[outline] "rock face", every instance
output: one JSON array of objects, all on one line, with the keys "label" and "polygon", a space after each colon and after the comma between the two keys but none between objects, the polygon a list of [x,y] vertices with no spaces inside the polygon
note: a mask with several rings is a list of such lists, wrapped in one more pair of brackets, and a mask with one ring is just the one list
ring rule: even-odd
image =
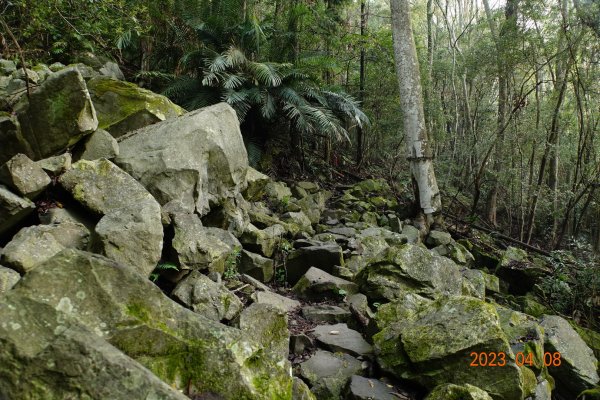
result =
[{"label": "rock face", "polygon": [[[394,302],[381,306],[377,315],[378,323],[383,329],[374,336],[374,340],[380,364],[384,369],[400,378],[413,379],[432,390],[436,385],[449,382],[476,385],[498,399],[521,399],[525,396],[524,379],[522,371],[516,364],[507,339],[501,327],[498,315],[493,306],[475,298],[458,296],[429,301],[414,295],[407,295]],[[502,367],[470,367],[469,363],[471,351],[482,352],[504,352],[507,364]]]},{"label": "rock face", "polygon": [[98,76],[88,81],[88,88],[95,108],[98,115],[99,127],[108,131],[115,137],[119,137],[128,132],[152,124],[181,115],[186,111],[174,104],[165,97],[141,88],[134,84],[103,76]]},{"label": "rock face", "polygon": [[93,161],[81,160],[74,164],[72,168],[60,177],[60,184],[80,203],[95,213],[103,216],[96,226],[92,241],[93,250],[126,265],[148,277],[161,257],[163,234],[160,206],[144,188],[130,176],[105,158]]},{"label": "rock face", "polygon": [[43,171],[44,170],[24,154],[17,154],[0,167],[0,182],[17,191],[17,193],[30,199],[37,197],[51,182],[50,177]]},{"label": "rock face", "polygon": [[419,246],[407,244],[399,247],[392,247],[382,253],[358,273],[356,280],[359,284],[362,292],[368,296],[371,301],[392,300],[408,292],[416,293],[427,296],[434,297],[444,294],[455,295],[460,294],[462,289],[462,277],[456,264],[447,258],[434,255],[427,250]]},{"label": "rock face", "polygon": [[[28,274],[12,291],[39,304],[44,303],[64,314],[76,319],[87,328],[145,366],[168,384],[180,389],[189,387],[194,393],[240,399],[256,399],[291,398],[292,381],[286,360],[276,359],[256,341],[238,329],[230,328],[185,309],[166,297],[153,283],[138,274],[106,258],[75,250],[65,250]],[[26,331],[34,334],[37,330],[46,328],[33,326]],[[49,365],[38,361],[38,365]],[[9,365],[2,361],[0,366]],[[55,326],[50,324],[52,333]]]},{"label": "rock face", "polygon": [[0,353],[0,399],[38,399],[57,400],[73,398],[106,399],[150,399],[183,400],[188,398],[172,388],[146,369],[69,316],[49,305],[34,301],[26,297],[22,291],[12,290],[0,305],[0,342],[2,346]]},{"label": "rock face", "polygon": [[37,90],[33,91],[28,101],[24,96],[16,109],[23,137],[27,143],[29,150],[26,154],[32,159],[37,160],[50,156],[78,142],[82,137],[95,131],[98,126],[98,120],[83,78],[76,69],[65,69],[50,76]]},{"label": "rock face", "polygon": [[162,206],[205,215],[209,211],[212,204],[218,204],[227,197],[232,197],[246,186],[246,171],[248,167],[248,160],[235,112],[229,105],[222,103],[217,105],[191,112],[176,119],[167,120],[140,130],[134,135],[120,142],[120,155],[114,161],[147,188]]},{"label": "rock face", "polygon": [[548,367],[550,374],[556,379],[557,385],[556,390],[568,398],[574,398],[581,392],[587,389],[592,389],[600,380],[597,372],[598,366],[598,361],[594,356],[593,352],[585,343],[577,333],[566,320],[558,316],[551,316],[545,315],[541,321],[541,326],[544,328],[547,344],[545,351],[552,353],[560,353],[560,365],[556,366],[553,365]]}]

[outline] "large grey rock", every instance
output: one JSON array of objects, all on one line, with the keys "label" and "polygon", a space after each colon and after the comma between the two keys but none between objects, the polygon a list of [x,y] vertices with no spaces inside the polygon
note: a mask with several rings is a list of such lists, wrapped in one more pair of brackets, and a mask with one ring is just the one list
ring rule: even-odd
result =
[{"label": "large grey rock", "polygon": [[60,224],[44,225],[38,225],[24,228],[19,231],[5,247],[2,252],[2,260],[3,264],[13,269],[22,273],[26,273],[52,257],[61,251],[66,248],[84,249],[87,247],[89,239],[89,230],[79,223],[65,222]]},{"label": "large grey rock", "polygon": [[250,223],[250,219],[248,213],[249,204],[238,192],[235,197],[223,199],[220,205],[212,208],[209,214],[202,218],[203,223],[207,226],[227,230],[237,237],[241,236],[248,227]]},{"label": "large grey rock", "polygon": [[13,73],[16,69],[16,65],[13,61],[4,59],[0,59],[0,74],[4,75],[8,75]]},{"label": "large grey rock", "polygon": [[21,195],[30,199],[34,199],[44,190],[50,185],[51,181],[50,177],[46,174],[42,168],[24,154],[17,154],[0,167],[0,182],[6,185]]},{"label": "large grey rock", "polygon": [[196,214],[185,214],[176,214],[174,218],[174,228],[175,234],[172,243],[177,259],[182,268],[197,270],[205,270],[214,271],[222,273],[225,271],[225,265],[228,258],[236,249],[240,249],[241,245],[237,239],[229,232],[216,228],[208,228],[203,226],[199,218]]},{"label": "large grey rock", "polygon": [[95,76],[87,84],[94,106],[98,115],[99,127],[108,131],[116,138],[121,136],[128,132],[168,119],[172,119],[183,114],[185,110],[171,102],[168,98],[139,87],[135,84],[104,76]]},{"label": "large grey rock", "polygon": [[240,264],[238,268],[239,272],[245,273],[257,279],[262,282],[268,282],[272,280],[274,272],[274,263],[272,259],[266,258],[260,255],[243,250],[241,254]]},{"label": "large grey rock", "polygon": [[77,201],[93,212],[103,216],[96,226],[92,241],[92,248],[97,252],[131,267],[143,275],[149,276],[161,257],[163,241],[163,232],[160,206],[142,185],[107,159],[100,159],[95,161],[81,160],[74,164],[71,169],[61,176],[59,182]]},{"label": "large grey rock", "polygon": [[[527,386],[525,372],[516,365],[514,357],[494,306],[475,298],[463,296],[444,297],[431,301],[414,294],[407,294],[395,301],[380,306],[377,313],[378,324],[383,329],[373,337],[378,361],[383,370],[399,378],[413,380],[426,387],[432,389],[438,385],[450,382],[458,385],[467,384],[476,385],[490,394],[493,398],[506,400],[521,399],[530,394]],[[505,366],[500,367],[470,367],[471,352],[487,352],[504,353]]]},{"label": "large grey rock", "polygon": [[539,259],[531,261],[528,258],[528,254],[524,250],[512,247],[508,247],[503,254],[496,269],[495,274],[504,281],[508,283],[510,292],[516,294],[524,295],[532,289],[536,283],[539,283],[542,277],[549,275],[552,271]]},{"label": "large grey rock", "polygon": [[4,233],[13,227],[35,210],[35,205],[31,200],[17,196],[4,186],[0,184],[0,235]]},{"label": "large grey rock", "polygon": [[279,224],[263,229],[262,230],[251,224],[250,223],[240,238],[240,241],[245,249],[253,252],[257,252],[267,257],[271,257],[274,253],[276,248],[279,244],[283,235],[285,234],[285,229]]},{"label": "large grey rock", "polygon": [[270,291],[255,291],[251,296],[252,300],[256,303],[261,304],[267,304],[272,306],[285,312],[289,312],[299,307],[301,304],[299,301],[286,297]]},{"label": "large grey rock", "polygon": [[436,297],[443,294],[452,295],[460,294],[462,289],[462,277],[456,264],[447,258],[435,255],[426,249],[416,245],[407,244],[399,247],[392,247],[386,250],[373,259],[369,264],[358,273],[355,281],[360,285],[361,291],[367,295],[371,301],[391,300],[408,292],[412,292],[432,297]]},{"label": "large grey rock", "polygon": [[125,80],[125,77],[123,73],[117,63],[111,61],[107,61],[98,71],[102,76],[106,76],[115,79],[121,80]]},{"label": "large grey rock", "polygon": [[185,396],[161,380],[151,372],[95,334],[89,327],[83,326],[73,318],[52,306],[28,298],[23,291],[11,290],[0,304],[0,340],[2,347],[0,354],[0,399],[42,399],[46,400],[85,399],[148,400],[152,399],[171,400],[185,400]]},{"label": "large grey rock", "polygon": [[6,292],[14,287],[21,277],[19,273],[12,269],[7,268],[0,265],[0,295]]},{"label": "large grey rock", "polygon": [[113,159],[119,155],[119,148],[116,139],[106,131],[102,129],[98,129],[88,137],[84,145],[84,149],[80,158],[87,160],[95,160],[100,158]]},{"label": "large grey rock", "polygon": [[272,354],[273,358],[283,360],[287,358],[289,351],[289,346],[290,334],[288,330],[288,320],[286,312],[267,304],[254,303],[242,311],[239,318],[239,326],[241,330],[247,333],[248,337],[252,338],[259,343]]},{"label": "large grey rock", "polygon": [[474,297],[481,299],[485,299],[486,284],[486,280],[483,272],[479,270],[468,269],[461,271],[463,277],[462,294]]},{"label": "large grey rock", "polygon": [[229,105],[223,103],[188,113],[176,119],[171,119],[139,130],[133,135],[120,142],[120,153],[115,162],[145,186],[163,206],[173,203],[172,207],[177,207],[188,212],[197,212],[201,215],[207,214],[212,204],[218,204],[228,197],[234,197],[246,184],[246,171],[248,167],[248,160],[235,112]]},{"label": "large grey rock", "polygon": [[426,245],[433,247],[437,247],[437,246],[450,244],[452,241],[452,237],[448,232],[444,232],[435,230],[431,230],[425,241]]},{"label": "large grey rock", "polygon": [[296,284],[301,277],[312,267],[314,267],[329,273],[333,272],[335,266],[343,266],[344,264],[342,249],[339,245],[327,243],[304,247],[294,250],[288,255],[286,263],[287,269],[287,277],[288,283],[292,285]]},{"label": "large grey rock", "polygon": [[261,199],[265,194],[265,186],[272,180],[268,176],[258,171],[251,167],[248,167],[247,174],[247,188],[243,192],[245,198],[250,201],[257,201]]},{"label": "large grey rock", "polygon": [[312,393],[320,400],[322,399],[329,400],[339,399],[343,389],[350,377],[360,373],[362,369],[361,362],[349,355],[340,353],[336,354],[321,350],[318,350],[310,359],[300,364],[300,375],[310,384]]},{"label": "large grey rock", "polygon": [[571,326],[564,318],[553,315],[545,315],[541,320],[541,325],[544,330],[546,342],[545,351],[552,354],[556,353],[560,353],[560,366],[548,366],[548,371],[557,382],[556,389],[559,393],[568,398],[575,398],[580,392],[592,388],[599,383],[600,379],[597,372],[598,366],[598,361],[591,350]]},{"label": "large grey rock", "polygon": [[19,153],[31,154],[31,150],[30,146],[23,136],[18,120],[16,116],[2,111],[0,111],[0,142],[2,145],[0,148],[0,164],[3,164]]},{"label": "large grey rock", "polygon": [[38,160],[53,155],[77,143],[82,137],[95,131],[98,126],[98,120],[83,78],[77,70],[71,69],[66,69],[52,75],[38,88],[32,92],[28,99],[23,97],[16,110],[21,127],[22,135],[27,142],[31,151],[26,153],[31,159]]},{"label": "large grey rock", "polygon": [[334,352],[341,352],[356,356],[360,356],[374,353],[371,345],[366,342],[359,332],[348,328],[348,326],[344,323],[332,325],[319,325],[314,330],[314,334],[318,342],[322,344],[328,349]]},{"label": "large grey rock", "polygon": [[354,283],[331,275],[315,267],[311,267],[296,284],[292,289],[298,296],[307,299],[320,299],[324,298],[341,299],[347,294],[353,294],[358,292],[358,286]]},{"label": "large grey rock", "polygon": [[47,158],[37,161],[36,164],[40,167],[46,172],[55,176],[59,175],[70,169],[72,165],[72,157],[70,153],[65,153],[60,155]]},{"label": "large grey rock", "polygon": [[308,387],[300,378],[294,377],[293,386],[292,396],[292,400],[317,400]]},{"label": "large grey rock", "polygon": [[346,391],[347,393],[344,399],[347,400],[396,400],[400,397],[394,393],[393,388],[376,379],[370,379],[357,375],[352,376]]},{"label": "large grey rock", "polygon": [[209,319],[217,321],[228,321],[232,320],[241,312],[243,305],[239,298],[228,290],[223,284],[213,282],[211,279],[197,271],[192,271],[186,278],[180,281],[172,293],[173,297],[190,308],[195,312]]},{"label": "large grey rock", "polygon": [[349,311],[337,306],[329,305],[323,304],[325,305],[307,305],[302,308],[302,314],[305,319],[315,322],[334,323],[347,322],[351,315],[350,311]]},{"label": "large grey rock", "polygon": [[[159,288],[146,278],[107,258],[75,250],[65,250],[26,275],[12,291],[76,318],[82,324],[149,369],[168,384],[180,390],[188,388],[195,393],[213,394],[225,398],[269,400],[275,398],[287,398],[291,396],[292,381],[287,360],[277,359],[267,349],[244,332],[210,320],[182,307],[165,296]],[[0,362],[0,368],[6,364]]]}]

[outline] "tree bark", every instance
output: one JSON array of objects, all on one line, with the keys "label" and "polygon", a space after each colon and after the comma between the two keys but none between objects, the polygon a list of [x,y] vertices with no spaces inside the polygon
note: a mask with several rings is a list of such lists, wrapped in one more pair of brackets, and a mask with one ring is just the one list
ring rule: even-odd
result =
[{"label": "tree bark", "polygon": [[429,142],[425,122],[419,64],[410,19],[410,12],[408,0],[391,0],[392,31],[395,60],[395,67],[398,79],[407,156],[410,166],[412,178],[418,193],[415,200],[419,205],[420,212],[426,216],[428,224],[433,221],[433,214],[441,211],[441,199],[433,167],[431,143]]},{"label": "tree bark", "polygon": [[[367,18],[366,9],[366,0],[361,0],[360,7],[360,34],[361,38],[360,47],[360,64],[359,87],[358,101],[362,104],[364,100],[366,65],[366,58],[365,43]],[[359,125],[357,128],[357,143],[356,164],[360,167],[363,161],[364,141],[364,132],[363,127]]]}]

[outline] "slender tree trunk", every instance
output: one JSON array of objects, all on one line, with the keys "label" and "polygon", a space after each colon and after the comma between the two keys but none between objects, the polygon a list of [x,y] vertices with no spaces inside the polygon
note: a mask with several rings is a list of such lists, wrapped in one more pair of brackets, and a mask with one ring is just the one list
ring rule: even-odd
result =
[{"label": "slender tree trunk", "polygon": [[[366,0],[361,0],[360,31],[361,39],[360,60],[359,93],[358,99],[362,105],[364,101],[365,82],[366,68],[366,56],[365,43],[367,19],[366,6]],[[356,162],[359,167],[362,163],[363,159],[364,143],[363,145],[364,137],[364,132],[363,127],[359,125],[357,128],[357,147]]]},{"label": "slender tree trunk", "polygon": [[410,164],[412,178],[418,194],[416,197],[421,213],[425,214],[427,224],[433,222],[433,213],[441,211],[441,200],[433,167],[431,142],[429,143],[425,122],[419,64],[410,19],[410,8],[408,0],[391,0],[392,31],[396,73],[398,77],[402,111],[403,115],[403,125],[406,144],[407,158]]}]

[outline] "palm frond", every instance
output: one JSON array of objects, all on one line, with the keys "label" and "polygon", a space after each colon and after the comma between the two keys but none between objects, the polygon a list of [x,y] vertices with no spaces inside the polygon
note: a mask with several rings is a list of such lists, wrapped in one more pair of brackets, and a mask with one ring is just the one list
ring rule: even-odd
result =
[{"label": "palm frond", "polygon": [[274,87],[279,86],[282,82],[281,77],[278,72],[277,69],[278,64],[274,63],[268,63],[248,62],[248,68],[252,73],[259,83],[265,85]]}]

